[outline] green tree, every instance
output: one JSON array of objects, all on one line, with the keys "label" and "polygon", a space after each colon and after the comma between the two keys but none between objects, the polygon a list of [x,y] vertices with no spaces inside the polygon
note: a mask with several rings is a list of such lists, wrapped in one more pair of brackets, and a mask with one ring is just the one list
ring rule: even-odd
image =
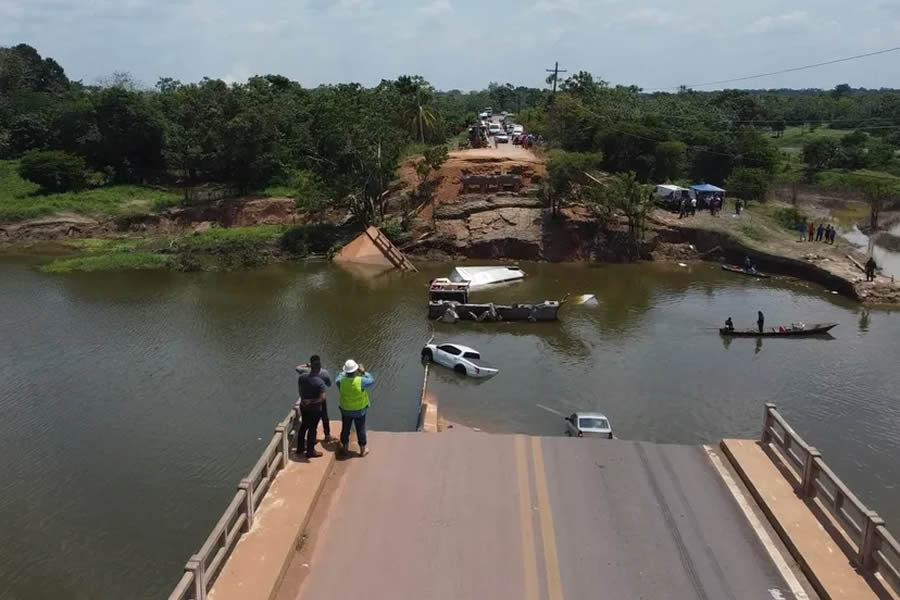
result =
[{"label": "green tree", "polygon": [[302,169],[295,172],[290,180],[295,191],[296,204],[299,209],[311,211],[320,209],[326,205],[329,197],[329,191],[325,185],[314,171]]},{"label": "green tree", "polygon": [[416,163],[416,171],[421,183],[425,183],[430,173],[439,169],[448,158],[449,156],[447,145],[438,145],[426,148],[423,154],[423,159]]},{"label": "green tree", "polygon": [[892,145],[880,139],[874,138],[868,144],[866,161],[868,166],[876,168],[887,165],[895,158],[895,150]]},{"label": "green tree", "polygon": [[655,149],[655,153],[654,176],[660,181],[673,181],[682,177],[687,163],[687,146],[684,142],[678,141],[666,141],[657,143]]},{"label": "green tree", "polygon": [[863,196],[870,207],[870,225],[873,231],[878,231],[880,213],[887,201],[900,197],[900,179],[859,174],[850,175],[851,183]]},{"label": "green tree", "polygon": [[83,189],[87,183],[87,169],[84,159],[75,155],[60,151],[41,151],[33,150],[24,155],[19,166],[19,176],[40,185],[44,192],[63,192]]},{"label": "green tree", "polygon": [[725,181],[725,185],[730,195],[736,196],[748,202],[752,200],[762,201],[766,198],[772,179],[772,175],[763,169],[739,167],[733,170],[731,174]]},{"label": "green tree", "polygon": [[803,159],[810,169],[817,171],[829,168],[835,165],[840,158],[840,144],[832,138],[818,138],[803,145]]},{"label": "green tree", "polygon": [[434,97],[434,91],[430,84],[420,76],[401,75],[397,80],[396,86],[402,100],[407,115],[411,115],[411,122],[413,130],[418,136],[420,143],[425,144],[426,132],[434,132],[439,118],[439,114],[433,105]]},{"label": "green tree", "polygon": [[553,150],[548,153],[547,168],[548,173],[543,192],[551,210],[551,215],[558,216],[563,205],[572,200],[576,200],[580,198],[581,187],[591,182],[590,178],[585,174],[600,168],[603,161],[602,153],[588,153],[568,152],[561,150]]},{"label": "green tree", "polygon": [[164,165],[163,147],[164,143],[163,121],[143,94],[116,86],[104,89],[95,97],[94,110],[98,133],[98,140],[86,148],[86,157],[93,169],[110,171],[113,179],[119,181],[145,181],[159,175]]},{"label": "green tree", "polygon": [[632,239],[635,244],[644,237],[646,216],[653,205],[650,196],[653,186],[641,184],[633,172],[614,174],[609,178],[605,190],[605,195],[610,206],[619,211],[626,217]]}]

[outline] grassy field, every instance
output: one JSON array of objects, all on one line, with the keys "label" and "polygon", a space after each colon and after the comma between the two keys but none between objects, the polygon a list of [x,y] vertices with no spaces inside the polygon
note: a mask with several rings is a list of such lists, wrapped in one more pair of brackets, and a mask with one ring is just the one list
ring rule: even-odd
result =
[{"label": "grassy field", "polygon": [[0,222],[18,221],[67,212],[85,215],[110,216],[155,211],[179,204],[181,199],[178,194],[150,187],[126,185],[109,186],[76,192],[53,194],[39,194],[39,186],[19,177],[17,161],[0,161]]},{"label": "grassy field", "polygon": [[805,127],[787,127],[782,136],[772,138],[773,144],[780,149],[789,153],[800,153],[804,144],[817,139],[828,138],[833,138],[838,139],[852,132],[854,130],[838,129],[831,129],[824,127],[820,127],[812,131]]}]

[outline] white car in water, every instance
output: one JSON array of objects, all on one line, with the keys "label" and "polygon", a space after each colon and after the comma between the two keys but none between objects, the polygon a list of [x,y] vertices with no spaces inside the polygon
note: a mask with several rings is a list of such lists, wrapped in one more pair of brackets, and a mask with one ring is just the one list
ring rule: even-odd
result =
[{"label": "white car in water", "polygon": [[458,373],[477,378],[488,378],[497,374],[500,370],[484,366],[475,361],[481,361],[480,353],[472,348],[458,344],[445,343],[443,344],[427,344],[422,350],[423,359],[434,362],[451,369]]},{"label": "white car in water", "polygon": [[579,438],[584,437],[597,437],[609,439],[614,439],[611,426],[606,416],[600,413],[593,413],[584,412],[580,413],[575,413],[565,418],[566,426],[566,435]]}]

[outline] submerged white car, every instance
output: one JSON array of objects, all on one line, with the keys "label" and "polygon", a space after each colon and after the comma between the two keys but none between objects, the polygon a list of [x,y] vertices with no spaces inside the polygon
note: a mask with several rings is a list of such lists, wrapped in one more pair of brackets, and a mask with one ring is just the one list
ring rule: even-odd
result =
[{"label": "submerged white car", "polygon": [[566,435],[577,437],[598,437],[610,439],[614,439],[611,426],[606,416],[600,413],[591,413],[583,412],[581,413],[575,413],[565,418],[566,426]]},{"label": "submerged white car", "polygon": [[422,356],[425,360],[434,362],[451,369],[458,373],[478,378],[488,378],[497,374],[500,370],[484,366],[475,361],[481,361],[480,353],[469,347],[457,344],[447,343],[443,344],[427,344],[422,350]]}]

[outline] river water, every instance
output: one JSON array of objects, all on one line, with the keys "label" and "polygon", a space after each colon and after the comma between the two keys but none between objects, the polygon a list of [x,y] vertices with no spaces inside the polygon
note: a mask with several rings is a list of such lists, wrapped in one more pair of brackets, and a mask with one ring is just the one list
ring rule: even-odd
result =
[{"label": "river water", "polygon": [[[365,363],[378,377],[369,421],[374,429],[414,429],[422,381],[419,351],[433,330],[425,317],[425,288],[430,278],[447,274],[448,265],[429,265],[416,274],[391,273],[371,280],[327,263],[280,265],[241,273],[105,273],[50,276],[36,271],[34,259],[0,257],[0,482],[0,598],[159,598],[170,592],[188,556],[196,551],[296,396],[293,366],[317,351],[333,370],[349,356]],[[428,387],[440,398],[443,417],[490,431],[559,435],[563,430],[560,416],[578,409],[605,411],[620,438],[691,444],[712,443],[725,436],[757,437],[765,402],[775,402],[798,431],[819,448],[832,468],[897,531],[900,526],[900,368],[900,314],[868,310],[818,287],[789,280],[759,281],[722,272],[714,265],[653,264],[613,266],[526,264],[527,281],[495,290],[489,299],[536,300],[561,297],[565,292],[597,294],[599,307],[564,307],[560,323],[437,324],[437,340],[455,340],[478,348],[502,373],[488,382],[469,381],[436,367]],[[731,315],[738,327],[755,323],[756,310],[764,310],[768,323],[840,321],[832,339],[782,340],[722,339],[714,329]]]}]

